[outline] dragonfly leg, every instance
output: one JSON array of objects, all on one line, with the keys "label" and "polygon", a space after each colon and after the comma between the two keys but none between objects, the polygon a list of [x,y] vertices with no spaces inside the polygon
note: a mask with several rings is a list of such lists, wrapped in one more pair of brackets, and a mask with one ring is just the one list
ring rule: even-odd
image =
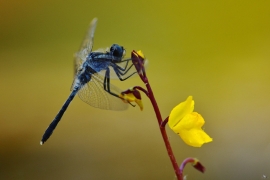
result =
[{"label": "dragonfly leg", "polygon": [[[130,60],[133,60],[131,59],[127,59],[120,62],[125,62],[126,60],[126,64],[124,68],[121,67],[115,64],[115,66],[119,71],[120,73],[121,71],[121,75],[125,75],[132,67],[134,64],[132,63],[129,67],[128,66]],[[127,70],[127,66],[128,68]]]},{"label": "dragonfly leg", "polygon": [[121,99],[118,94],[116,94],[112,92],[111,93],[110,86],[110,69],[108,68],[107,67],[104,79],[103,87],[105,91],[112,95]]},{"label": "dragonfly leg", "polygon": [[[114,96],[123,100],[125,100],[120,97],[119,96],[119,95],[112,92],[111,93],[110,86],[110,70],[111,69],[107,68],[104,79],[103,87],[105,91]],[[131,106],[135,107],[135,105],[134,105],[129,102],[128,102]],[[133,72],[132,76],[134,74]],[[130,74],[129,78],[131,76]]]},{"label": "dragonfly leg", "polygon": [[133,60],[129,58],[129,59],[122,60],[121,62],[126,62],[126,64],[124,68],[120,67],[118,68],[121,69],[123,71],[125,71],[130,61],[131,60]]},{"label": "dragonfly leg", "polygon": [[[129,72],[130,69],[135,65],[132,64],[132,65],[130,65],[128,68],[129,68],[124,70],[124,71],[122,70],[122,68],[116,65],[116,68],[119,70],[120,73],[121,73],[121,75],[124,75]],[[122,71],[123,71],[123,72]]]},{"label": "dragonfly leg", "polygon": [[[119,80],[123,81],[129,78],[133,75],[137,73],[138,72],[134,72],[128,76],[124,78],[121,77],[123,76],[130,70],[133,65],[133,63],[125,72],[121,72],[121,67],[118,66],[114,64],[112,66],[116,74],[119,79]],[[108,76],[107,75],[107,73],[106,73],[107,78],[108,77],[110,76]]]}]

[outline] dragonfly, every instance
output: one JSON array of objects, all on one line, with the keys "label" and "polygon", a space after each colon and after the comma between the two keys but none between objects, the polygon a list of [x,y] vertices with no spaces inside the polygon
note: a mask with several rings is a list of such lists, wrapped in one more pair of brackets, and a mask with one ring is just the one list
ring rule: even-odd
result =
[{"label": "dragonfly", "polygon": [[113,44],[110,48],[111,49],[103,50],[92,51],[94,38],[94,34],[97,24],[97,18],[94,18],[91,22],[85,37],[79,50],[75,55],[74,62],[74,78],[71,89],[71,93],[58,113],[46,130],[40,142],[41,145],[45,143],[49,138],[60,121],[63,115],[68,107],[70,103],[77,94],[81,100],[90,105],[97,108],[109,110],[124,110],[128,108],[128,104],[123,102],[119,96],[122,91],[118,88],[110,83],[110,78],[117,78],[122,81],[126,80],[133,75],[137,73],[136,71],[131,71],[133,64],[129,65],[130,58],[124,60],[125,50],[122,46],[117,44]]}]

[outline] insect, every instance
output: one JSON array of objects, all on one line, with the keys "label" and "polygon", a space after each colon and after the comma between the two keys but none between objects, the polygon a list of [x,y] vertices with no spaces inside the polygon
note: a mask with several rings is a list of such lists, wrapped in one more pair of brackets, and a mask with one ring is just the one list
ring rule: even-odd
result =
[{"label": "insect", "polygon": [[112,45],[109,50],[92,51],[93,46],[94,34],[96,28],[97,22],[97,18],[94,18],[90,24],[89,28],[85,37],[79,50],[75,55],[74,62],[74,72],[75,77],[71,89],[71,93],[66,101],[58,113],[45,132],[41,140],[40,145],[44,144],[52,134],[57,125],[61,119],[68,106],[77,93],[81,100],[90,105],[98,108],[110,110],[124,110],[128,108],[128,104],[123,102],[118,96],[122,91],[110,83],[111,75],[113,71],[114,76],[122,81],[127,79],[136,73],[136,71],[131,71],[133,64],[129,65],[131,58],[123,60],[125,53],[125,49],[121,46],[117,44]]}]

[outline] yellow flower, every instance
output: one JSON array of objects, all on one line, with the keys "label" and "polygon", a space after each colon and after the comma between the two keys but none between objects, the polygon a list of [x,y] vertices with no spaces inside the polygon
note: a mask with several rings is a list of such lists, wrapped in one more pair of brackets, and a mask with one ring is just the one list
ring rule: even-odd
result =
[{"label": "yellow flower", "polygon": [[183,102],[178,105],[172,110],[170,114],[168,123],[170,128],[181,137],[184,142],[189,145],[195,147],[200,147],[205,143],[211,142],[212,138],[203,131],[201,127],[203,126],[205,122],[202,116],[196,112],[193,112],[194,108],[194,101],[191,96],[189,96],[186,101]]},{"label": "yellow flower", "polygon": [[141,108],[139,109],[143,110],[143,104],[141,100],[141,96],[139,91],[135,89],[131,88],[127,90],[122,92],[119,96],[119,97],[123,99],[124,102],[128,103],[133,102],[137,103],[137,105]]}]

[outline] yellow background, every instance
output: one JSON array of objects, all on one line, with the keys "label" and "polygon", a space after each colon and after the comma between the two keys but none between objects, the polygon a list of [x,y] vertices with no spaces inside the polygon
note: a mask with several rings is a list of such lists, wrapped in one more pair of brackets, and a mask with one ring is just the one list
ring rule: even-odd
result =
[{"label": "yellow background", "polygon": [[[270,53],[270,1],[234,1],[230,0],[214,1],[195,0],[191,1],[96,1],[71,1],[55,0],[41,1],[27,0],[23,1],[7,0],[0,2],[0,105],[0,179],[140,179],[174,179],[174,173],[165,149],[151,105],[144,95],[143,100],[145,108],[141,113],[138,107],[122,112],[106,111],[92,108],[76,97],[71,104],[53,135],[43,146],[39,146],[41,136],[68,96],[73,74],[73,53],[77,51],[90,21],[95,17],[99,19],[96,31],[94,49],[109,46],[115,42],[126,47],[128,57],[133,49],[142,50],[150,62],[147,73],[164,119],[168,116],[172,108],[190,95],[195,99],[195,111],[201,113],[206,122],[204,129],[215,140],[201,148],[189,147],[175,134],[168,128],[168,133],[178,164],[186,157],[197,157],[207,169],[204,175],[188,165],[184,172],[191,179],[215,180],[236,179],[254,180],[270,175]],[[137,77],[124,82],[114,82],[123,89],[144,84]]]}]

